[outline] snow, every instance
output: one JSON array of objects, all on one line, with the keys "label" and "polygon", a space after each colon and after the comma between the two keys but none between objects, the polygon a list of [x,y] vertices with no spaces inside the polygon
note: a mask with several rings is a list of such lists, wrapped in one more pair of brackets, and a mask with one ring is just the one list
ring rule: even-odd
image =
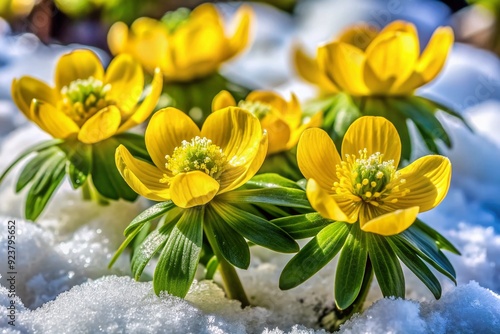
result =
[{"label": "snow", "polygon": [[[145,200],[129,203],[121,201],[102,207],[81,200],[80,193],[73,191],[66,180],[36,224],[22,219],[24,192],[13,194],[14,180],[21,170],[18,166],[0,187],[0,332],[5,333],[86,333],[91,332],[124,333],[241,333],[292,334],[327,333],[319,326],[323,316],[333,305],[333,287],[336,259],[299,287],[286,291],[277,289],[280,272],[291,256],[253,247],[250,269],[238,271],[253,307],[242,309],[238,302],[227,300],[219,286],[220,278],[217,274],[214,282],[204,281],[198,276],[185,300],[167,295],[155,296],[150,282],[137,282],[128,277],[130,273],[128,254],[122,255],[111,270],[106,266],[123,239],[123,230],[130,220],[150,204]],[[407,300],[382,298],[375,281],[367,299],[364,312],[351,319],[341,328],[340,333],[500,333],[500,174],[496,172],[500,163],[500,101],[499,88],[500,66],[496,57],[468,46],[456,45],[444,71],[437,81],[421,90],[422,95],[437,96],[458,109],[475,130],[473,134],[452,117],[440,116],[454,143],[453,148],[443,150],[453,164],[452,182],[447,198],[435,209],[422,214],[420,218],[448,238],[462,253],[462,257],[446,253],[457,272],[457,287],[442,275],[436,274],[443,286],[443,297],[437,301],[421,282],[405,268]],[[278,89],[287,93],[292,87],[301,98],[310,97],[314,90],[299,83],[285,58],[293,44],[298,40],[310,50],[328,34],[332,35],[347,23],[393,8],[374,1],[356,0],[342,3],[317,0],[302,3],[296,20],[265,6],[257,5],[260,31],[273,31],[257,41],[257,45],[226,68],[228,74],[246,78],[269,87],[283,83]],[[30,34],[17,39],[0,38],[0,171],[4,170],[17,154],[25,148],[48,138],[40,129],[26,121],[9,99],[10,80],[28,73],[50,82],[54,61],[68,48],[42,46]],[[393,18],[420,18],[416,22],[426,41],[435,27],[446,23],[448,12],[437,2],[427,1],[421,7],[409,0],[400,2],[404,9]],[[7,224],[9,220],[16,220],[16,299],[10,298],[6,262]],[[11,327],[7,321],[11,299],[16,307],[16,327]],[[330,19],[328,27],[320,31],[318,22],[328,20],[332,12],[341,20]],[[152,274],[153,263],[146,267],[146,274]],[[313,12],[318,21],[310,19]],[[229,13],[235,8],[225,7]]]}]

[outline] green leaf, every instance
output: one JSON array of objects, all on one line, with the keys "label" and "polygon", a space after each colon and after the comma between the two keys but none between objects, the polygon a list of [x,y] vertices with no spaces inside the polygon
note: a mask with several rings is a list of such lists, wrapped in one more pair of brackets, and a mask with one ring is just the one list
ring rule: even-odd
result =
[{"label": "green leaf", "polygon": [[329,225],[324,228],[297,253],[288,263],[283,270],[280,277],[279,284],[280,289],[287,290],[296,287],[311,277],[333,259],[340,250],[344,244],[348,235],[350,228],[346,223],[338,222]]},{"label": "green leaf", "polygon": [[154,273],[153,284],[155,293],[159,295],[161,291],[166,291],[170,294],[179,297],[184,298],[188,291],[193,281],[198,264],[203,240],[203,222],[204,206],[199,206],[185,210],[183,215],[173,229],[161,254]]},{"label": "green leaf", "polygon": [[363,103],[362,99],[359,103],[354,102],[347,94],[341,94],[342,97],[338,99],[336,104],[333,107],[336,113],[335,121],[333,125],[333,132],[330,131],[330,134],[336,143],[340,141],[344,136],[347,130],[353,122],[357,119],[363,115],[359,110],[363,108],[359,106]]},{"label": "green leaf", "polygon": [[139,225],[141,226],[134,226],[136,227],[132,230],[130,232],[122,243],[118,249],[114,254],[108,265],[108,268],[111,268],[116,261],[126,248],[134,239],[139,232],[145,227],[148,227],[144,225]]},{"label": "green leaf", "polygon": [[92,146],[80,142],[75,140],[76,141],[65,142],[61,147],[66,154],[67,159],[66,172],[70,179],[73,188],[76,189],[80,187],[84,184],[87,179],[87,177],[90,173],[92,166]]},{"label": "green leaf", "polygon": [[214,255],[208,262],[205,269],[205,279],[209,280],[213,280],[213,278],[217,269],[219,265],[219,263],[217,257]]},{"label": "green leaf", "polygon": [[270,222],[264,219],[230,205],[216,201],[212,201],[211,206],[216,212],[219,217],[220,217],[236,231],[244,237],[254,243],[278,252],[289,253],[297,252],[299,248],[298,244],[284,231]]},{"label": "green leaf", "polygon": [[225,193],[218,196],[222,201],[229,203],[240,203],[263,204],[269,204],[289,207],[311,209],[310,205],[305,192],[303,190],[287,188],[264,188],[262,189],[238,190]]},{"label": "green leaf", "polygon": [[92,154],[92,169],[91,173],[93,183],[97,191],[102,195],[107,198],[115,200],[122,198],[128,201],[134,201],[138,196],[127,184],[120,174],[115,163],[115,153],[116,149],[119,145],[119,142],[115,138],[110,138],[93,145]]},{"label": "green leaf", "polygon": [[366,234],[360,230],[359,223],[352,224],[352,226],[349,234],[340,255],[336,272],[334,289],[335,293],[335,303],[340,310],[346,309],[353,303],[360,292],[365,272],[368,255],[366,242],[365,238]]},{"label": "green leaf", "polygon": [[260,174],[255,176],[245,184],[249,188],[283,188],[302,189],[295,182],[274,173],[266,173],[264,174]]},{"label": "green leaf", "polygon": [[312,237],[314,236],[325,227],[335,221],[324,218],[318,213],[307,213],[309,214],[298,215],[285,217],[272,220],[271,222],[282,229],[295,239],[300,239]]},{"label": "green leaf", "polygon": [[59,145],[59,144],[63,143],[63,139],[52,139],[54,140],[45,141],[41,143],[28,148],[19,155],[0,176],[0,184],[4,179],[12,169],[14,167],[31,153],[40,152],[53,146]]},{"label": "green leaf", "polygon": [[129,235],[137,226],[145,224],[145,223],[163,215],[177,206],[171,201],[166,202],[162,202],[158,203],[147,209],[134,218],[130,224],[127,227],[124,232],[125,236]]},{"label": "green leaf", "polygon": [[443,236],[435,230],[417,218],[413,225],[411,225],[415,227],[413,228],[418,228],[422,233],[426,234],[431,238],[436,241],[438,247],[441,249],[447,250],[457,255],[461,255],[461,254],[457,248],[449,241]]},{"label": "green leaf", "polygon": [[144,240],[139,247],[135,248],[131,262],[131,270],[135,280],[139,280],[145,267],[156,253],[163,248],[169,237],[171,232],[178,221],[180,217],[180,213],[170,215],[171,211],[169,214],[170,217],[164,222],[164,225],[151,232]]},{"label": "green leaf", "polygon": [[391,296],[403,298],[405,297],[405,281],[403,271],[396,255],[384,237],[371,233],[367,233],[369,256],[379,285],[383,295],[386,297]]},{"label": "green leaf", "polygon": [[140,158],[147,161],[152,162],[151,158],[148,153],[145,143],[144,136],[138,134],[132,133],[123,133],[113,136],[118,142],[126,147],[130,151],[133,156]]},{"label": "green leaf", "polygon": [[50,147],[37,154],[34,158],[29,161],[23,169],[19,177],[16,186],[16,190],[15,188],[16,193],[20,192],[36,175],[40,170],[48,158],[49,158],[53,155],[61,151],[56,147]]},{"label": "green leaf", "polygon": [[451,142],[447,133],[439,121],[433,113],[431,106],[425,104],[417,97],[407,97],[398,99],[394,98],[390,100],[390,104],[395,106],[398,110],[415,123],[421,132],[425,132],[430,138],[442,140],[448,147],[451,147]]},{"label": "green leaf", "polygon": [[66,160],[63,152],[59,151],[59,152],[50,156],[44,163],[33,178],[32,185],[27,195],[25,207],[25,215],[27,219],[34,221],[36,220],[43,210],[54,192],[63,180],[65,173],[65,164]]},{"label": "green leaf", "polygon": [[399,259],[422,281],[429,289],[433,294],[436,299],[440,299],[442,290],[439,281],[436,277],[423,261],[418,257],[411,247],[409,247],[398,238],[390,237],[387,239],[391,247]]},{"label": "green leaf", "polygon": [[[444,112],[461,120],[466,127],[472,132],[474,132],[470,125],[468,123],[463,117],[463,116],[445,105],[430,99],[420,96],[418,96],[419,99],[426,102],[435,108],[435,109],[440,110]],[[434,114],[435,112],[437,110],[434,110]]]},{"label": "green leaf", "polygon": [[219,216],[211,206],[207,206],[205,214],[205,231],[208,236],[209,233],[212,237],[208,240],[215,240],[216,246],[220,251],[223,257],[230,263],[236,267],[243,269],[247,269],[250,263],[250,253],[249,248],[244,238]]},{"label": "green leaf", "polygon": [[401,241],[415,252],[418,256],[431,265],[437,270],[446,276],[456,284],[456,275],[453,267],[447,258],[439,249],[435,241],[430,238],[426,235],[421,233],[415,232],[415,228],[411,227],[394,237]]}]

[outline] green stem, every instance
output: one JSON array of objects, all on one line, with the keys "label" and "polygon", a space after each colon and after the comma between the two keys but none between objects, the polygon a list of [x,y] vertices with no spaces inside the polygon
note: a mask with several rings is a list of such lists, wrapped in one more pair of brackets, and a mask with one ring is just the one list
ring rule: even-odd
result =
[{"label": "green stem", "polygon": [[213,231],[213,230],[209,223],[205,221],[205,233],[215,255],[219,263],[218,269],[223,281],[226,294],[229,299],[233,299],[237,300],[241,302],[243,308],[250,305],[250,304],[238,275],[235,269],[222,255],[217,245]]},{"label": "green stem", "polygon": [[90,175],[81,187],[83,199],[87,201],[93,201],[100,205],[109,205],[109,201],[101,195],[93,185]]},{"label": "green stem", "polygon": [[350,319],[353,315],[362,311],[364,303],[368,294],[371,284],[373,277],[373,271],[370,259],[368,257],[367,261],[363,280],[360,291],[358,295],[352,304],[347,308],[343,310],[339,309],[335,306],[331,313],[325,316],[321,321],[321,325],[326,328],[333,332],[339,330],[340,326]]},{"label": "green stem", "polygon": [[91,200],[91,190],[89,185],[89,181],[87,180],[81,187],[82,192],[82,196],[83,200],[87,201]]}]

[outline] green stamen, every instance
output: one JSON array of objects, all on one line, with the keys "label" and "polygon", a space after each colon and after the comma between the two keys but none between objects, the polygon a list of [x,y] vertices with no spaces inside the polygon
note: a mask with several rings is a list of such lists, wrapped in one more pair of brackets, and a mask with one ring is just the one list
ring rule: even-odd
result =
[{"label": "green stamen", "polygon": [[243,100],[238,103],[238,107],[239,107],[248,111],[258,118],[260,120],[270,113],[272,110],[272,106],[268,104],[258,101],[243,101]]},{"label": "green stamen", "polygon": [[191,11],[187,8],[179,8],[178,10],[172,11],[167,12],[161,19],[161,20],[165,25],[170,33],[174,33],[177,29],[188,21]]},{"label": "green stamen", "polygon": [[62,110],[77,123],[82,124],[95,113],[110,104],[106,100],[106,95],[112,87],[109,83],[105,85],[100,81],[91,76],[87,79],[78,79],[71,82],[68,86],[64,86],[61,90],[62,100]]}]

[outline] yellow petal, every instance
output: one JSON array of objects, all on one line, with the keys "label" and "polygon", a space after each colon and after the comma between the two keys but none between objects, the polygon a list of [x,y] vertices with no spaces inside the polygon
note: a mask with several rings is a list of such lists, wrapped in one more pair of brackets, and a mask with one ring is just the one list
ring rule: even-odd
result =
[{"label": "yellow petal", "polygon": [[247,101],[264,103],[269,105],[273,108],[281,115],[285,115],[288,107],[288,103],[282,97],[275,93],[270,91],[253,91],[247,96],[245,100]]},{"label": "yellow petal", "polygon": [[213,112],[208,116],[201,130],[201,137],[205,137],[212,140],[214,144],[220,146],[232,166],[238,166],[245,165],[252,161],[258,153],[263,131],[260,123],[258,119],[248,112],[238,107],[230,107]]},{"label": "yellow petal", "polygon": [[151,85],[151,90],[149,93],[139,106],[132,113],[126,120],[121,119],[123,123],[120,127],[117,132],[122,132],[127,130],[144,122],[151,114],[155,108],[157,104],[162,91],[163,81],[163,77],[161,71],[157,68],[155,70],[153,79]]},{"label": "yellow petal", "polygon": [[212,102],[212,111],[216,111],[224,108],[232,106],[236,106],[236,102],[231,93],[225,90],[222,90],[215,96]]},{"label": "yellow petal", "polygon": [[453,30],[449,27],[439,27],[434,33],[426,48],[422,54],[417,65],[416,70],[421,73],[425,81],[427,82],[435,78],[435,77],[441,70],[444,65],[450,50],[453,44],[454,40]]},{"label": "yellow petal", "polygon": [[172,201],[179,207],[184,208],[189,208],[194,206],[203,205],[212,200],[219,190],[219,183],[213,178],[201,171],[193,171],[186,173],[181,173],[175,176],[171,181],[171,185],[170,185]]},{"label": "yellow petal", "polygon": [[73,51],[62,56],[59,60],[56,67],[55,76],[56,89],[60,91],[64,86],[68,86],[72,81],[79,79],[87,79],[90,77],[103,81],[104,70],[100,60],[94,52],[82,49]]},{"label": "yellow petal", "polygon": [[219,14],[216,8],[216,6],[210,3],[203,3],[193,9],[190,15],[189,19],[188,24],[193,23],[193,24],[197,23],[201,23],[216,24],[222,25]]},{"label": "yellow petal", "polygon": [[385,236],[389,236],[397,234],[402,232],[411,226],[416,219],[419,212],[419,207],[415,206],[407,209],[397,210],[377,217],[367,222],[361,226],[361,229],[366,232],[369,232]]},{"label": "yellow petal", "polygon": [[[374,94],[385,94],[391,92],[396,87],[409,78],[415,67],[419,56],[420,50],[418,38],[416,31],[407,32],[397,31],[389,31],[384,33],[380,33],[369,46],[366,51],[366,60],[364,70],[364,80],[369,90]],[[407,26],[415,30],[412,24]]]},{"label": "yellow petal", "polygon": [[225,60],[228,46],[222,23],[214,6],[210,4],[204,4],[197,7],[191,14],[187,23],[178,27],[173,34],[169,35],[170,49],[170,57],[176,71],[175,76],[177,80],[187,81],[199,77],[205,76],[215,71],[223,60]]},{"label": "yellow petal", "polygon": [[244,184],[254,176],[258,171],[261,167],[266,157],[268,148],[268,136],[264,133],[258,147],[258,151],[253,160],[249,162],[245,165],[235,166],[229,166],[222,174],[219,181],[220,185],[219,194],[225,192],[233,190],[238,188]]},{"label": "yellow petal", "polygon": [[325,92],[334,93],[338,92],[339,90],[335,84],[331,81],[319,67],[315,59],[313,59],[308,56],[299,48],[295,46],[294,55],[294,59],[295,67],[299,75],[305,80],[311,83],[316,85]]},{"label": "yellow petal", "polygon": [[441,71],[446,61],[448,55],[452,47],[454,40],[453,30],[449,27],[440,27],[435,31],[426,48],[420,57],[416,65],[415,70],[408,80],[401,84],[397,89],[397,93],[402,94],[410,93],[417,88],[434,79]]},{"label": "yellow petal", "polygon": [[153,201],[165,201],[170,200],[170,191],[166,183],[159,183],[163,176],[162,172],[157,168],[143,161],[137,159],[132,156],[125,146],[121,145],[116,149],[115,159],[116,165],[120,173],[129,186],[138,194]]},{"label": "yellow petal", "polygon": [[125,116],[129,114],[135,107],[141,96],[144,86],[144,77],[141,65],[129,55],[122,54],[114,58],[111,62],[105,74],[105,84],[109,84],[112,86],[106,95],[106,99],[115,101],[116,104]]},{"label": "yellow petal", "polygon": [[125,52],[129,36],[128,26],[123,22],[115,22],[111,27],[108,33],[107,38],[108,46],[112,54],[116,55],[120,53]]},{"label": "yellow petal", "polygon": [[248,43],[250,31],[250,24],[252,19],[253,13],[251,7],[246,5],[242,5],[238,10],[234,19],[233,20],[233,24],[238,22],[238,25],[236,29],[234,34],[229,38],[228,57],[226,58],[230,58],[242,51]]},{"label": "yellow petal", "polygon": [[297,159],[299,168],[306,179],[314,178],[319,185],[326,190],[331,189],[333,185],[338,179],[335,173],[336,165],[340,164],[341,160],[333,142],[325,131],[317,128],[305,130],[299,141],[297,151]]},{"label": "yellow petal", "polygon": [[82,142],[88,144],[96,143],[106,139],[112,136],[116,133],[121,121],[121,117],[120,110],[114,106],[108,106],[98,112],[84,123],[78,135],[78,139]]},{"label": "yellow petal", "polygon": [[31,113],[34,121],[45,131],[55,138],[67,138],[77,133],[80,129],[76,123],[64,113],[58,110],[50,104],[43,101],[34,100],[31,106]]},{"label": "yellow petal", "polygon": [[366,24],[358,24],[360,25],[355,25],[343,31],[337,39],[339,41],[345,43],[350,44],[364,51],[377,35],[378,31],[376,27]]},{"label": "yellow petal", "polygon": [[368,90],[363,80],[363,69],[365,62],[365,56],[363,51],[349,44],[338,42],[334,42],[324,45],[318,49],[318,57],[319,68],[326,73],[327,77],[341,89],[353,95],[367,95]]},{"label": "yellow petal", "polygon": [[399,187],[402,189],[408,189],[411,191],[403,197],[397,197],[398,201],[393,207],[406,208],[414,206],[420,206],[420,212],[428,211],[438,205],[445,197],[449,188],[452,168],[449,159],[445,157],[437,155],[423,156],[399,171],[401,176],[399,180],[404,179],[407,181]]},{"label": "yellow petal", "polygon": [[394,160],[394,166],[398,166],[401,155],[401,143],[399,135],[396,129],[392,123],[383,117],[365,116],[358,119],[350,126],[345,135],[342,144],[342,156],[355,154],[359,158],[359,150],[367,149],[368,156],[379,152],[383,154],[383,161]]},{"label": "yellow petal", "polygon": [[304,119],[303,121],[304,123],[299,127],[292,131],[292,133],[289,140],[287,144],[287,149],[290,149],[295,146],[298,142],[301,135],[306,129],[311,128],[320,127],[322,123],[323,119],[323,113],[321,112],[317,112],[316,114],[309,118],[309,117]]},{"label": "yellow petal", "polygon": [[25,76],[13,80],[11,88],[11,92],[13,100],[18,107],[28,119],[32,119],[30,109],[31,103],[34,98],[40,101],[44,101],[54,106],[57,105],[57,98],[52,88],[51,88],[43,82],[30,76]]},{"label": "yellow petal", "polygon": [[169,37],[164,25],[159,21],[146,17],[142,17],[135,20],[130,27],[130,34],[126,48],[123,52],[127,52],[139,60],[146,70],[150,73],[154,73],[155,68],[160,67],[164,71],[164,66],[168,68],[167,61],[169,53]]},{"label": "yellow petal", "polygon": [[291,130],[288,124],[280,118],[271,114],[267,114],[261,121],[262,128],[267,131],[269,139],[268,154],[269,155],[282,151],[286,150],[288,141],[289,141],[291,134]]},{"label": "yellow petal", "polygon": [[160,110],[155,113],[151,119],[145,132],[145,142],[148,152],[156,166],[165,173],[170,173],[165,166],[166,160],[165,155],[172,155],[175,148],[181,145],[183,140],[189,141],[201,132],[191,118],[181,111],[177,109],[169,107]]},{"label": "yellow petal", "polygon": [[307,181],[306,192],[307,196],[312,207],[322,216],[326,218],[338,221],[342,221],[351,223],[355,223],[357,217],[353,217],[349,218],[341,209],[332,196],[321,187],[313,178],[312,178]]},{"label": "yellow petal", "polygon": [[414,24],[411,23],[406,21],[401,20],[397,20],[392,22],[387,25],[380,31],[379,35],[391,32],[400,32],[411,33],[417,36],[416,28],[415,28]]}]

